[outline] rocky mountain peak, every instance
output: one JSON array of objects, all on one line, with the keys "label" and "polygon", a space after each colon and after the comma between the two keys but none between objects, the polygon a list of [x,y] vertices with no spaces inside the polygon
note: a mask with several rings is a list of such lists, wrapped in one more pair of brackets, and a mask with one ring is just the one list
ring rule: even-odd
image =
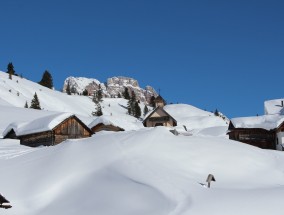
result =
[{"label": "rocky mountain peak", "polygon": [[127,86],[129,92],[134,91],[138,100],[142,102],[150,101],[151,96],[158,96],[154,88],[150,86],[146,86],[145,89],[140,87],[138,81],[134,79],[129,77],[118,76],[114,77],[108,78],[106,83],[103,83],[96,79],[91,78],[77,77],[69,77],[64,81],[63,92],[66,92],[66,88],[68,83],[69,83],[72,93],[77,94],[82,94],[85,89],[87,90],[89,95],[93,95],[94,92],[99,89],[99,85],[103,91],[104,97],[113,97],[113,98],[117,97],[120,92],[121,96]]}]

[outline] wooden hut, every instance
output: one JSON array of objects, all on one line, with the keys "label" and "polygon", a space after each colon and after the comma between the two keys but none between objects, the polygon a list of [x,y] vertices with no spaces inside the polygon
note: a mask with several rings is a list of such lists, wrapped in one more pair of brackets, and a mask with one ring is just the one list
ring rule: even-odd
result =
[{"label": "wooden hut", "polygon": [[166,126],[169,127],[177,126],[177,122],[170,114],[165,111],[163,107],[157,106],[154,110],[147,115],[146,116],[143,122],[143,125],[146,127]]},{"label": "wooden hut", "polygon": [[264,115],[264,116],[236,118],[232,119],[229,125],[229,129],[227,133],[229,135],[229,139],[235,140],[265,149],[275,149],[277,148],[282,150],[282,146],[283,142],[281,137],[284,136],[284,124],[283,126],[284,117],[277,115]]},{"label": "wooden hut", "polygon": [[121,131],[125,131],[121,124],[123,124],[122,120],[116,118],[112,116],[101,116],[97,118],[88,126],[92,131],[93,132],[108,131],[112,131],[116,132]]},{"label": "wooden hut", "polygon": [[20,144],[35,147],[42,145],[46,146],[50,146],[58,144],[62,142],[67,139],[74,139],[90,137],[93,133],[79,118],[74,115],[67,113],[51,115],[46,117],[43,117],[27,123],[22,123],[17,126],[10,129],[10,131],[6,129],[6,133],[5,137],[8,138],[12,136],[14,131],[16,138],[20,140]]}]

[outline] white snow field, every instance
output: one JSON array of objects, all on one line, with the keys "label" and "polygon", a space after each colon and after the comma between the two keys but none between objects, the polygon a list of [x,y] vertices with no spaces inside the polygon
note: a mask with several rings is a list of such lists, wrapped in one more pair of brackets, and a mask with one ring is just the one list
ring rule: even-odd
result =
[{"label": "white snow field", "polygon": [[[11,202],[12,208],[3,212],[3,214],[40,215],[60,214],[73,215],[81,214],[88,215],[134,215],[218,215],[222,214],[231,215],[269,215],[282,215],[283,211],[278,207],[283,203],[284,193],[284,155],[280,152],[264,150],[255,147],[218,137],[176,136],[163,127],[145,128],[138,131],[118,132],[101,132],[90,138],[79,140],[70,140],[53,147],[47,147],[31,148],[19,145],[17,140],[0,140],[0,191]],[[198,183],[205,183],[208,173],[215,175],[216,182],[212,182],[210,190]]]}]

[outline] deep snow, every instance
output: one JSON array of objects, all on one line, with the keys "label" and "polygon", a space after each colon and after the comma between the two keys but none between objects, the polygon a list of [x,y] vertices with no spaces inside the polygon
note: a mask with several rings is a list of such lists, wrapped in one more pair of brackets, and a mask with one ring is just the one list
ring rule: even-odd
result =
[{"label": "deep snow", "polygon": [[[20,214],[24,215],[47,214],[82,214],[86,215],[90,214],[153,215],[165,214],[176,215],[188,214],[203,215],[228,214],[232,215],[249,214],[265,215],[270,214],[279,215],[283,212],[279,210],[284,194],[284,169],[282,164],[284,160],[283,154],[275,151],[263,150],[255,147],[218,137],[174,136],[165,128],[159,127],[151,129],[145,128],[138,131],[133,131],[116,133],[104,132],[87,139],[79,140],[70,140],[54,147],[44,147],[33,149],[19,145],[17,141],[5,140],[0,141],[0,170],[3,174],[0,179],[1,185],[1,191],[11,202],[13,208],[5,211],[5,214]],[[210,189],[205,188],[198,183],[204,183],[209,172],[215,176],[217,182],[212,182]]]}]

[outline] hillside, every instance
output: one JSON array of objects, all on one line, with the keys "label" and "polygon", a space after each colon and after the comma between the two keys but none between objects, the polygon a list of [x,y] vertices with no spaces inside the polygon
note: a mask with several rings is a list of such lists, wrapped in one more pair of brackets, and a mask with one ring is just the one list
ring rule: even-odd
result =
[{"label": "hillside", "polygon": [[[69,112],[75,114],[88,125],[90,123],[95,119],[91,114],[95,109],[95,104],[92,102],[91,97],[86,96],[72,95],[49,89],[31,81],[15,76],[10,80],[7,73],[0,72],[0,116],[2,120],[0,123],[0,131],[3,132],[10,123],[15,122],[31,120],[57,112]],[[184,130],[183,125],[186,125],[188,129],[193,131],[195,128],[195,133],[201,129],[211,127],[222,127],[222,135],[224,136],[227,129],[226,121],[209,112],[201,110],[191,105],[179,104],[165,106],[165,109],[177,119],[178,123],[178,129]],[[112,117],[117,121],[123,123],[124,127],[128,131],[127,127],[136,130],[143,127],[142,120],[139,120],[127,114],[127,103],[128,101],[122,98],[104,98],[102,104],[102,108],[104,116]],[[23,108],[26,101],[30,104],[35,92],[37,93],[42,109],[41,111],[28,109]],[[140,106],[143,113],[144,104],[141,101]]]}]

